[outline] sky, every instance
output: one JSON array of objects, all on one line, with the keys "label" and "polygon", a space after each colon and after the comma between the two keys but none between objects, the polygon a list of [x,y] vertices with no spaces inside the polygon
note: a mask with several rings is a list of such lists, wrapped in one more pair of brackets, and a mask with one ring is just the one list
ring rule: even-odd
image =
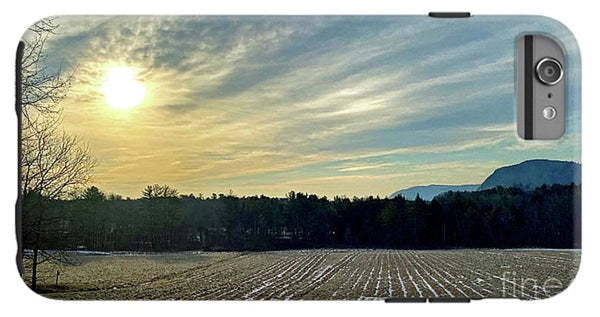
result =
[{"label": "sky", "polygon": [[[283,196],[291,190],[329,196],[387,196],[400,189],[427,184],[479,184],[498,167],[536,158],[580,161],[579,58],[577,44],[566,28],[552,20],[528,17],[475,17],[467,19],[434,19],[426,17],[277,17],[65,16],[54,21],[61,26],[46,44],[47,69],[61,68],[66,72],[75,71],[72,86],[61,107],[65,132],[83,136],[97,161],[92,183],[106,192],[137,198],[146,184],[166,184],[186,194],[234,193],[238,195]],[[520,141],[515,126],[514,43],[522,32],[541,32],[555,35],[568,52],[567,75],[569,94],[567,134],[558,141]],[[137,82],[143,84],[146,93],[141,104],[127,110],[110,106],[102,89],[111,68],[129,69]]]}]

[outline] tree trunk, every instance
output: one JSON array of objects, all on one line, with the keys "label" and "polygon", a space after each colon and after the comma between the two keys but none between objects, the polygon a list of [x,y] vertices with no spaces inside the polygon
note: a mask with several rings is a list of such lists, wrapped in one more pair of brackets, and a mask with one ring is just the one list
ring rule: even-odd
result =
[{"label": "tree trunk", "polygon": [[38,254],[38,249],[36,248],[32,251],[34,252],[33,254],[32,273],[32,281],[31,279],[32,287],[31,285],[32,290],[36,291],[37,289],[37,274]]}]

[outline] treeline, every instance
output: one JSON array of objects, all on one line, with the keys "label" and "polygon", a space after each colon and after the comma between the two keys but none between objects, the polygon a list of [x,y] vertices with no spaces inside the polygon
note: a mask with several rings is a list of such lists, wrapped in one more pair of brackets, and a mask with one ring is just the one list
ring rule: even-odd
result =
[{"label": "treeline", "polygon": [[[573,184],[569,186],[559,185],[543,186],[531,191],[524,191],[518,188],[497,188],[476,192],[447,192],[429,203],[417,197],[413,202],[398,196],[393,199],[374,197],[356,198],[336,197],[332,200],[314,195],[291,192],[284,198],[272,198],[264,196],[241,197],[219,194],[206,198],[180,194],[167,186],[149,185],[138,199],[123,199],[117,196],[107,196],[94,186],[89,188],[77,199],[48,201],[44,216],[56,220],[41,233],[48,249],[175,251],[182,250],[264,250],[331,247],[346,248],[404,248],[408,249],[541,247],[546,248],[579,248],[581,243],[580,227],[581,211],[581,187]],[[27,228],[26,219],[38,219],[25,215],[23,228]],[[25,197],[25,201],[43,199],[39,197]],[[24,248],[29,247],[24,240]]]}]

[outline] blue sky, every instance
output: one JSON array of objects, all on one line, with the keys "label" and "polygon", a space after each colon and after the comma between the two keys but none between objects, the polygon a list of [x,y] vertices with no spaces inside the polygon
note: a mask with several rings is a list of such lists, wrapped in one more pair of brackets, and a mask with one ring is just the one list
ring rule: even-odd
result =
[{"label": "blue sky", "polygon": [[[424,17],[58,17],[59,31],[47,45],[48,65],[51,69],[61,64],[67,71],[77,66],[72,88],[62,105],[66,132],[83,135],[98,160],[94,181],[103,190],[136,198],[146,184],[165,183],[185,193],[233,192],[239,195],[263,194],[281,196],[291,190],[328,195],[386,196],[399,189],[417,185],[481,183],[495,168],[533,158],[545,158],[579,161],[580,122],[579,98],[569,98],[568,135],[555,142],[524,142],[516,136],[514,120],[514,42],[522,32],[540,32],[554,34],[567,49],[569,94],[577,96],[579,64],[578,48],[569,31],[552,20],[530,17],[475,17],[467,19],[433,19]],[[110,67],[126,67],[135,71],[136,79],[146,86],[147,94],[142,104],[126,111],[109,107],[98,88]]]}]

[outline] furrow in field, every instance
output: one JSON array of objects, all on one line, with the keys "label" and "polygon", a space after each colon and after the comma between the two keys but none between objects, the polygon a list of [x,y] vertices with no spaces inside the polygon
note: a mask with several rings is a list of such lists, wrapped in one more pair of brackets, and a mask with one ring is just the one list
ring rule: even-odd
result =
[{"label": "furrow in field", "polygon": [[[359,300],[372,298],[372,296],[367,296],[367,294],[373,294],[375,291],[375,285],[376,281],[373,281],[373,277],[376,271],[377,264],[379,263],[380,259],[380,253],[378,252],[374,252],[374,260],[368,264],[369,273],[367,274],[365,282],[361,289],[361,294],[360,292]],[[372,290],[370,289],[368,290],[369,287],[373,288]]]},{"label": "furrow in field", "polygon": [[397,252],[391,254],[390,264],[395,270],[395,276],[397,280],[400,287],[400,290],[402,294],[402,297],[407,298],[408,296],[408,290],[401,273],[401,267],[398,261],[398,259]]},{"label": "furrow in field", "polygon": [[274,267],[277,269],[271,273],[275,273],[273,276],[267,279],[263,279],[268,275],[261,275],[261,279],[260,284],[251,291],[242,296],[246,299],[253,299],[253,295],[257,293],[270,286],[278,280],[276,279],[281,279],[286,273],[296,267],[302,261],[293,260],[288,263],[290,264],[283,267]]},{"label": "furrow in field", "polygon": [[[301,253],[291,256],[295,259],[292,262],[285,266],[274,265],[270,266],[270,270],[257,275],[250,279],[244,281],[244,285],[248,288],[246,291],[238,290],[238,294],[228,294],[228,296],[235,298],[242,296],[244,299],[249,293],[256,294],[258,297],[260,291],[271,285],[275,280],[291,270],[292,272],[295,268],[299,268],[308,261],[320,261],[325,256],[324,254],[310,253]],[[282,275],[282,270],[284,271]]]},{"label": "furrow in field", "polygon": [[333,292],[331,297],[334,299],[337,297],[340,292],[340,290],[343,290],[349,283],[354,277],[357,273],[359,271],[360,267],[357,266],[348,277],[349,278],[344,279],[344,280],[338,288]]},{"label": "furrow in field", "polygon": [[[463,270],[457,268],[453,265],[446,261],[442,261],[438,256],[438,252],[432,252],[428,258],[429,262],[430,261],[434,263],[426,263],[431,267],[435,266],[442,271],[443,274],[447,276],[450,280],[443,277],[438,273],[441,277],[451,285],[461,292],[465,297],[474,298],[482,298],[486,296],[480,292],[469,285],[464,283],[463,280],[467,280],[468,281],[472,280],[465,276],[461,273]],[[468,291],[465,292],[459,287],[455,285],[458,284],[462,287]],[[473,283],[472,285],[479,288],[479,285]],[[462,274],[460,276],[456,276],[454,274]],[[456,272],[453,274],[449,272]],[[486,292],[491,293],[489,290]],[[465,294],[468,292],[469,294]]]},{"label": "furrow in field", "polygon": [[278,293],[276,297],[280,299],[284,298],[285,295],[294,291],[289,287],[292,285],[297,286],[298,281],[302,279],[319,263],[322,258],[313,258],[304,265],[299,267],[299,268],[290,278],[285,285],[282,286],[280,291],[276,290],[272,293]]},{"label": "furrow in field", "polygon": [[[488,268],[484,271],[480,270],[483,268],[489,266],[490,263],[498,263],[503,260],[497,258],[502,256],[500,255],[482,253],[481,251],[476,251],[482,255],[478,257],[472,257],[477,259],[479,263],[475,263],[465,260],[465,257],[469,256],[473,256],[473,253],[466,251],[461,251],[460,254],[448,254],[448,257],[450,257],[457,262],[459,266],[467,269],[471,272],[479,276],[480,280],[476,281],[484,282],[490,286],[496,297],[517,297],[516,294],[512,294],[511,292],[507,292],[506,283],[516,286],[515,282],[508,279],[502,278],[492,272],[499,270],[495,268],[493,269]],[[536,297],[530,294],[523,289],[520,296],[529,299],[536,299]],[[498,284],[492,283],[496,280],[503,283]]]},{"label": "furrow in field", "polygon": [[[414,272],[419,279],[424,285],[426,290],[430,290],[429,291],[433,297],[438,297],[438,294],[432,286],[415,266],[415,265],[417,261],[414,256],[414,252],[407,252],[406,254],[407,258],[409,257],[413,259],[408,261],[412,264],[412,268]],[[424,271],[423,270],[423,274],[427,275],[428,273]]]},{"label": "furrow in field", "polygon": [[[474,264],[462,259],[462,256],[448,252],[443,252],[438,255],[439,262],[449,265],[451,264],[455,268],[454,273],[459,279],[466,280],[476,289],[481,293],[486,293],[486,297],[494,296],[498,297],[502,290],[496,285],[492,284],[492,278],[489,276],[473,269]],[[471,255],[467,255],[469,258]]]},{"label": "furrow in field", "polygon": [[405,257],[402,253],[398,253],[398,257],[402,263],[403,268],[405,273],[408,278],[408,280],[413,287],[416,292],[417,293],[411,296],[412,297],[416,297],[421,298],[423,297],[423,293],[422,289],[418,286],[417,282],[409,270],[410,267],[410,263]]},{"label": "furrow in field", "polygon": [[[433,281],[432,285],[436,288],[443,290],[449,297],[456,297],[453,293],[445,287],[444,283],[440,282],[439,278],[445,281],[449,285],[454,287],[457,291],[466,296],[463,291],[455,286],[442,276],[437,271],[436,269],[426,264],[424,258],[427,258],[426,254],[420,252],[414,254],[414,260],[415,258],[414,264],[419,267],[431,281]],[[438,277],[437,279],[433,274],[437,275]],[[446,295],[440,294],[441,297]]]},{"label": "furrow in field", "polygon": [[[291,285],[295,285],[296,281],[291,275],[289,278],[281,278],[277,281],[271,285],[259,296],[257,296],[257,299],[272,299],[276,297],[276,296],[280,298],[288,292],[288,287]],[[314,261],[305,261],[298,265],[292,270],[290,274],[294,273],[295,276],[298,276],[297,273],[303,270],[312,271],[312,268],[315,263],[321,263],[320,259],[326,261],[327,255],[326,253],[319,258]],[[308,264],[309,268],[307,270],[306,268]],[[269,293],[266,292],[269,291]]]},{"label": "furrow in field", "polygon": [[[464,290],[457,286],[457,279],[451,274],[444,270],[443,272],[446,276],[442,275],[438,270],[445,264],[442,262],[437,262],[434,264],[428,264],[433,258],[435,250],[420,254],[418,265],[425,268],[427,271],[431,272],[437,276],[437,278],[430,274],[428,275],[436,281],[439,286],[451,297],[455,296],[452,292],[445,287],[445,284],[460,293],[461,297],[472,297],[472,295],[468,295]],[[447,280],[449,276],[453,281]],[[438,280],[440,278],[441,282]],[[467,289],[471,289],[470,287]]]},{"label": "furrow in field", "polygon": [[327,292],[323,292],[323,294],[314,294],[318,296],[315,296],[312,294],[318,290],[324,285],[334,278],[337,273],[347,265],[353,261],[355,254],[349,253],[336,262],[322,267],[318,270],[315,273],[304,287],[299,289],[296,293],[285,298],[290,299],[297,295],[297,296],[302,298],[306,297],[309,299],[313,298],[316,299],[321,298]]},{"label": "furrow in field", "polygon": [[321,257],[305,257],[302,261],[298,262],[295,266],[289,273],[287,278],[282,278],[278,281],[269,287],[270,293],[265,293],[260,296],[261,299],[269,299],[280,298],[287,293],[289,286],[294,284],[299,272],[306,268],[311,266],[315,263],[321,259],[326,255],[321,255]]},{"label": "furrow in field", "polygon": [[205,288],[201,291],[196,290],[192,296],[197,299],[214,299],[219,296],[224,292],[234,292],[242,285],[238,282],[241,280],[254,280],[259,276],[270,270],[272,266],[280,266],[294,259],[291,257],[278,255],[270,261],[262,261],[264,255],[260,254],[249,255],[249,261],[234,263],[230,263],[225,270],[216,267],[207,275],[199,275],[190,279],[189,282],[193,285],[209,287],[208,289]]}]

